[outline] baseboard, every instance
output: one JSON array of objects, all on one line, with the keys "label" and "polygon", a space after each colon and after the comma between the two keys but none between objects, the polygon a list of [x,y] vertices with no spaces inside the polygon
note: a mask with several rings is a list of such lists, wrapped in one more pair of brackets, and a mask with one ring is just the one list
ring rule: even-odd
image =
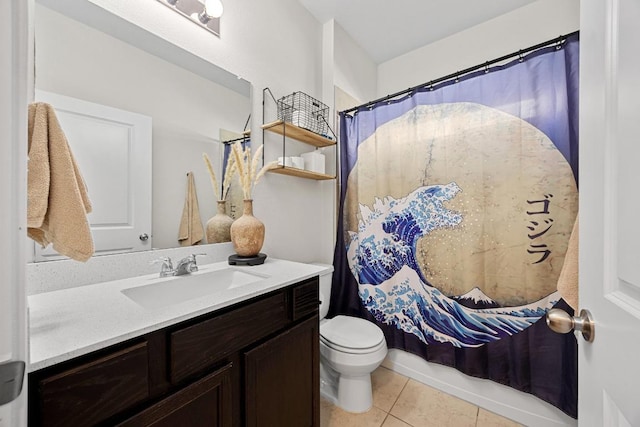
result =
[{"label": "baseboard", "polygon": [[508,418],[526,426],[544,427],[577,426],[578,422],[553,406],[531,395],[491,381],[467,376],[452,368],[428,362],[412,354],[399,350],[391,349],[382,365],[398,373],[469,402],[487,410]]}]

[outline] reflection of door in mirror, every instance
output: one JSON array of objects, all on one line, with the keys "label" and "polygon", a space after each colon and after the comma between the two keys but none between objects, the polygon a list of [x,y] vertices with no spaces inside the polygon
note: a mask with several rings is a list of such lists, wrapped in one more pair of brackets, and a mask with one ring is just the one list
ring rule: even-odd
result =
[{"label": "reflection of door in mirror", "polygon": [[[94,17],[83,19],[82,12],[74,12],[74,20],[65,15],[68,2],[37,0],[35,7],[36,75],[36,89],[55,93],[106,106],[147,116],[152,119],[152,191],[152,222],[150,235],[154,248],[179,247],[178,232],[186,194],[186,172],[193,172],[201,219],[205,222],[216,212],[216,203],[202,155],[205,151],[212,160],[217,175],[221,174],[222,145],[218,139],[220,128],[241,129],[251,110],[250,84],[160,38],[142,34],[145,30],[137,27],[122,29],[116,25],[133,25],[129,22],[113,24],[108,31],[120,38],[114,37],[89,26],[82,22],[111,22]],[[92,13],[110,13],[94,7]],[[102,204],[91,195],[93,204]],[[89,170],[93,166],[87,165],[82,170]]]},{"label": "reflection of door in mirror", "polygon": [[[49,103],[53,106],[89,192],[93,210],[88,216],[94,241],[95,255],[151,249],[151,143],[152,119],[147,116],[44,91],[36,91],[36,101]],[[43,248],[35,244],[35,261],[51,260],[61,258],[52,247]]]}]

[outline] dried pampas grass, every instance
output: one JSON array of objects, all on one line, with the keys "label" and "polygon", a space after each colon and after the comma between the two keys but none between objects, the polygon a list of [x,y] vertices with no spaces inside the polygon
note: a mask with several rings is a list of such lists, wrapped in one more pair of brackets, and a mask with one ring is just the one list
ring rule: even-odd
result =
[{"label": "dried pampas grass", "polygon": [[222,200],[220,196],[221,196],[220,191],[214,170],[213,169],[211,162],[207,154],[203,152],[203,158],[204,160],[210,176],[211,181],[214,191],[217,200]]},{"label": "dried pampas grass", "polygon": [[206,153],[203,153],[202,155],[207,168],[217,201],[225,201],[231,185],[232,180],[237,168],[235,160],[235,157],[230,155],[227,160],[226,168],[222,183],[222,193],[210,159]]},{"label": "dried pampas grass", "polygon": [[260,160],[264,145],[261,145],[252,156],[250,147],[243,148],[240,143],[234,143],[232,149],[243,192],[243,196],[245,200],[251,199],[252,188],[256,185],[261,177],[270,169],[277,166],[277,162],[272,162],[264,166],[261,170],[257,171],[259,160]]},{"label": "dried pampas grass", "polygon": [[237,166],[234,160],[236,157],[229,155],[227,161],[225,173],[223,178],[222,195],[222,200],[226,200],[231,184],[234,174],[235,176]]}]

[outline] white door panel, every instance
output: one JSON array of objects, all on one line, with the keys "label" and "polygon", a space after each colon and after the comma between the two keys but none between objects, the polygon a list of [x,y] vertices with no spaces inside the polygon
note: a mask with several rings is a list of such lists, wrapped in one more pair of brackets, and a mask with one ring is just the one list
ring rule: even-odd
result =
[{"label": "white door panel", "polygon": [[[7,367],[19,362],[28,362],[26,290],[25,284],[26,210],[27,115],[27,103],[29,98],[33,67],[32,54],[33,29],[31,12],[33,5],[31,0],[0,0],[0,120],[0,236],[0,332],[0,427],[21,427],[27,425],[26,377],[7,378]],[[23,383],[22,393],[14,400],[14,393],[8,393],[9,388],[20,389],[13,386],[18,381]]]},{"label": "white door panel", "polygon": [[[151,237],[144,240],[139,237],[144,234],[151,236],[151,117],[43,91],[36,91],[36,100],[52,104],[86,183],[93,210],[88,216],[93,236],[96,255],[111,253],[146,250],[151,248]],[[43,249],[36,247],[36,260],[59,258],[58,254],[50,247]]]},{"label": "white door panel", "polygon": [[640,376],[640,339],[640,234],[637,218],[640,211],[640,145],[637,140],[640,133],[640,56],[637,49],[640,44],[640,3],[636,0],[581,1],[580,187],[580,306],[591,311],[595,320],[595,339],[593,343],[579,342],[579,424],[587,426],[640,426],[640,409],[636,384]]}]

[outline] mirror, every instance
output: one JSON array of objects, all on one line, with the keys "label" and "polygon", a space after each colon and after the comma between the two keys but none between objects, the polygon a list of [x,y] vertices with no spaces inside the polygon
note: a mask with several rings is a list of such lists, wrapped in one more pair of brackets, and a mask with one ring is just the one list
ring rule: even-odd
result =
[{"label": "mirror", "polygon": [[[107,19],[85,19],[79,2],[61,2],[54,0],[38,0],[35,7],[35,87],[37,91],[44,91],[149,117],[152,122],[152,155],[151,230],[138,228],[133,231],[137,236],[146,233],[150,236],[144,249],[177,247],[179,227],[187,189],[187,172],[193,172],[203,227],[216,211],[216,200],[202,155],[205,151],[212,161],[219,183],[222,176],[223,145],[220,130],[230,130],[240,134],[247,129],[251,106],[251,84],[129,23],[113,22],[108,20],[123,20],[111,14]],[[128,171],[132,180],[140,173],[134,165],[133,169],[113,170],[112,175]],[[83,175],[95,167],[89,164],[78,164]],[[110,202],[92,200],[93,206],[106,205]],[[87,180],[90,198],[92,187],[98,187]],[[115,252],[111,250],[97,250],[95,254]],[[94,232],[94,245],[99,246]]]}]

